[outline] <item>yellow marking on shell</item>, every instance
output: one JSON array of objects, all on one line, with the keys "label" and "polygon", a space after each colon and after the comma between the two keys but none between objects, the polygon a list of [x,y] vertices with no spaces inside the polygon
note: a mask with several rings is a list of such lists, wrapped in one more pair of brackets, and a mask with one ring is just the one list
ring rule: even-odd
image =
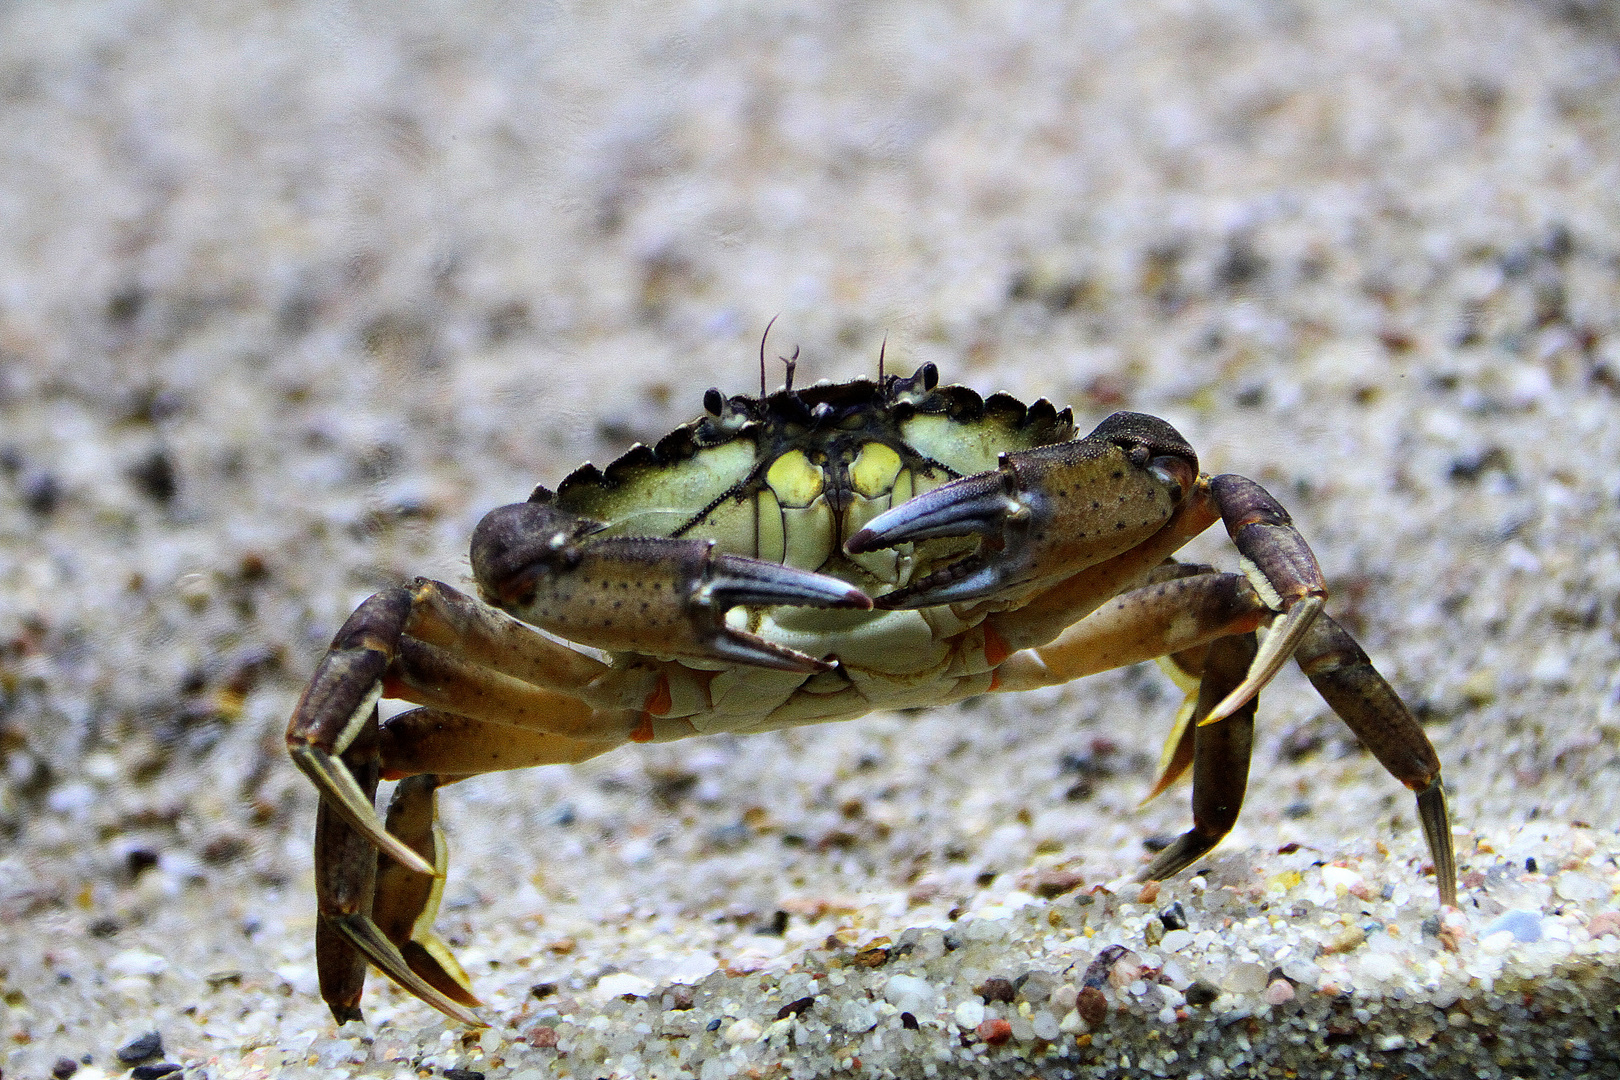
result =
[{"label": "yellow marking on shell", "polygon": [[902,462],[897,452],[887,445],[875,441],[863,445],[849,469],[851,483],[856,493],[869,499],[875,498],[889,492],[901,470]]},{"label": "yellow marking on shell", "polygon": [[782,512],[785,534],[785,564],[809,571],[819,570],[832,554],[834,533],[834,519],[832,510],[823,499],[818,498],[812,505],[801,507],[784,507]]},{"label": "yellow marking on shell", "polygon": [[820,496],[824,488],[823,470],[811,463],[803,451],[795,449],[778,457],[766,473],[766,482],[784,507],[807,507]]},{"label": "yellow marking on shell", "polygon": [[786,550],[785,528],[780,503],[772,490],[765,488],[756,495],[755,508],[757,524],[757,558],[778,563],[784,562]]}]

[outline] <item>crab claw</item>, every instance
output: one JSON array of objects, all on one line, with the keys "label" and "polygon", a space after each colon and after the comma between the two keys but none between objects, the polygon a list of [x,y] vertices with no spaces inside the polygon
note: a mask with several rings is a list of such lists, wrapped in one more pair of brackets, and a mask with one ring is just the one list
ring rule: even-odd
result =
[{"label": "crab claw", "polygon": [[1243,572],[1267,606],[1281,615],[1270,626],[1246,677],[1198,723],[1203,727],[1230,717],[1268,683],[1295,652],[1323,608],[1327,591],[1319,565],[1285,509],[1261,486],[1241,476],[1226,474],[1212,478],[1209,487],[1239,555]]},{"label": "crab claw", "polygon": [[845,550],[854,555],[910,541],[974,535],[984,538],[978,550],[878,599],[880,607],[913,608],[974,600],[1016,586],[1065,577],[1128,550],[1159,530],[1198,480],[1197,457],[1182,437],[1163,420],[1139,414],[1117,413],[1084,439],[1000,455],[998,469],[955,480],[879,515],[847,541]]},{"label": "crab claw", "polygon": [[483,598],[523,620],[592,647],[660,656],[706,658],[807,673],[831,669],[830,662],[772,643],[729,624],[726,616],[733,608],[784,605],[868,610],[874,603],[863,591],[839,579],[771,562],[718,552],[713,541],[682,538],[597,536],[602,527],[543,500],[501,507],[487,514],[474,534],[471,555],[473,571]]}]

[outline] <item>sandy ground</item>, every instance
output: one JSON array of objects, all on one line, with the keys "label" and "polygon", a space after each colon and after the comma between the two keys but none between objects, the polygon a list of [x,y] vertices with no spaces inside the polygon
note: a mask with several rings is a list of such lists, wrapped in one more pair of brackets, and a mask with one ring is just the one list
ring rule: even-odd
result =
[{"label": "sandy ground", "polygon": [[[1605,2],[838,4],[320,4],[12,3],[0,7],[0,1069],[7,1079],[120,1074],[119,1048],[151,1030],[187,1076],[485,1076],[1258,1075],[1279,1061],[1303,1075],[1564,1075],[1614,1066],[1620,835],[1620,409],[1620,16]],[[1074,405],[1083,429],[1120,406],[1165,416],[1199,449],[1206,469],[1252,475],[1288,503],[1336,589],[1335,610],[1423,719],[1444,760],[1465,883],[1463,909],[1439,923],[1410,800],[1290,669],[1265,696],[1246,814],[1209,864],[1146,897],[1124,883],[1152,839],[1186,828],[1184,787],[1138,811],[1177,695],[1151,666],[1052,691],[790,733],[626,749],[588,764],[480,779],[445,793],[453,865],[440,925],[486,997],[490,1031],[467,1033],[373,977],[364,1024],[335,1030],[313,986],[312,791],[281,750],[285,719],[327,639],[365,594],[420,573],[464,583],[467,537],[483,512],[692,417],[707,387],[749,391],[761,329],[778,315],[772,345],[801,348],[801,379],[842,379],[934,361],[949,381]],[[1136,950],[1101,980],[1102,1015],[1081,1016],[1086,969],[1109,943]],[[1034,895],[1060,870],[1085,882],[1056,900]],[[1195,555],[1234,566],[1224,537],[1204,537]]]}]

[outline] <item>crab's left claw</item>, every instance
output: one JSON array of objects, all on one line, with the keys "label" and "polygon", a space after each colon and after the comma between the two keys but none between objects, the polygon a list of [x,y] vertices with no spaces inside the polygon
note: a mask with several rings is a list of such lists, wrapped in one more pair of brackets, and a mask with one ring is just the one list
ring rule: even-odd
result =
[{"label": "crab's left claw", "polygon": [[707,658],[804,673],[830,670],[832,663],[760,638],[727,620],[732,608],[783,605],[868,610],[874,603],[862,590],[840,579],[776,563],[719,552],[713,542],[694,538],[598,536],[602,525],[556,507],[547,496],[499,508],[487,514],[474,533],[470,561],[483,598],[530,623],[591,647],[659,656]]},{"label": "crab's left claw", "polygon": [[1002,454],[996,470],[968,476],[936,488],[874,518],[846,542],[845,549],[854,555],[910,541],[976,535],[983,539],[977,551],[878,599],[879,607],[912,608],[969,601],[1023,585],[1058,580],[1133,548],[1161,529],[1195,485],[1198,475],[1197,457],[1179,433],[1162,420],[1141,414],[1119,413],[1108,418],[1086,439]]},{"label": "crab's left claw", "polygon": [[1244,680],[1199,722],[1202,726],[1217,723],[1232,715],[1269,682],[1294,653],[1322,609],[1328,591],[1318,563],[1286,511],[1263,487],[1241,476],[1225,474],[1210,479],[1210,489],[1241,560],[1243,571],[1269,609],[1281,614],[1270,627]]}]

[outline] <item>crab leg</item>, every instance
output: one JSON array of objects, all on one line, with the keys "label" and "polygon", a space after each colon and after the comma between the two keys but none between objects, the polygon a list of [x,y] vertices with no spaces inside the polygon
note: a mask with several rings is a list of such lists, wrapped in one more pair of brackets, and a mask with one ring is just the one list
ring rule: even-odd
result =
[{"label": "crab leg", "polygon": [[1204,662],[1198,699],[1191,724],[1194,740],[1192,761],[1193,781],[1193,827],[1165,848],[1138,876],[1138,880],[1161,880],[1181,871],[1215,847],[1234,825],[1243,801],[1250,759],[1256,699],[1252,696],[1236,708],[1225,724],[1209,725],[1198,719],[1242,680],[1254,661],[1257,649],[1253,634],[1219,638],[1209,646]]},{"label": "crab leg", "polygon": [[1388,771],[1416,794],[1418,814],[1433,861],[1442,903],[1456,906],[1456,865],[1439,759],[1431,743],[1403,702],[1372,665],[1364,651],[1336,621],[1322,613],[1303,635],[1295,657],[1314,687]]},{"label": "crab leg", "polygon": [[1328,592],[1317,561],[1284,508],[1259,485],[1241,476],[1227,474],[1214,477],[1209,484],[1227,529],[1240,554],[1244,573],[1271,610],[1281,612],[1281,617],[1273,623],[1247,675],[1199,724],[1209,725],[1225,720],[1269,682],[1293,653],[1320,612]]},{"label": "crab leg", "polygon": [[374,789],[369,794],[355,776],[354,765],[364,770],[374,767],[368,759],[347,763],[343,756],[357,740],[375,749],[376,705],[382,693],[382,678],[393,659],[414,601],[411,591],[397,587],[371,596],[354,612],[339,631],[295,709],[287,734],[289,754],[322,793],[322,803],[377,847],[418,873],[433,874],[433,868],[403,843],[388,834],[375,814]]},{"label": "crab leg", "polygon": [[[1161,579],[1116,597],[1047,644],[1013,654],[997,670],[997,690],[1019,690],[1059,684],[1093,674],[1187,650],[1223,637],[1252,631],[1272,614],[1243,576],[1182,564],[1171,564],[1157,572]],[[986,620],[1004,640],[1015,640],[1018,611]]]}]

